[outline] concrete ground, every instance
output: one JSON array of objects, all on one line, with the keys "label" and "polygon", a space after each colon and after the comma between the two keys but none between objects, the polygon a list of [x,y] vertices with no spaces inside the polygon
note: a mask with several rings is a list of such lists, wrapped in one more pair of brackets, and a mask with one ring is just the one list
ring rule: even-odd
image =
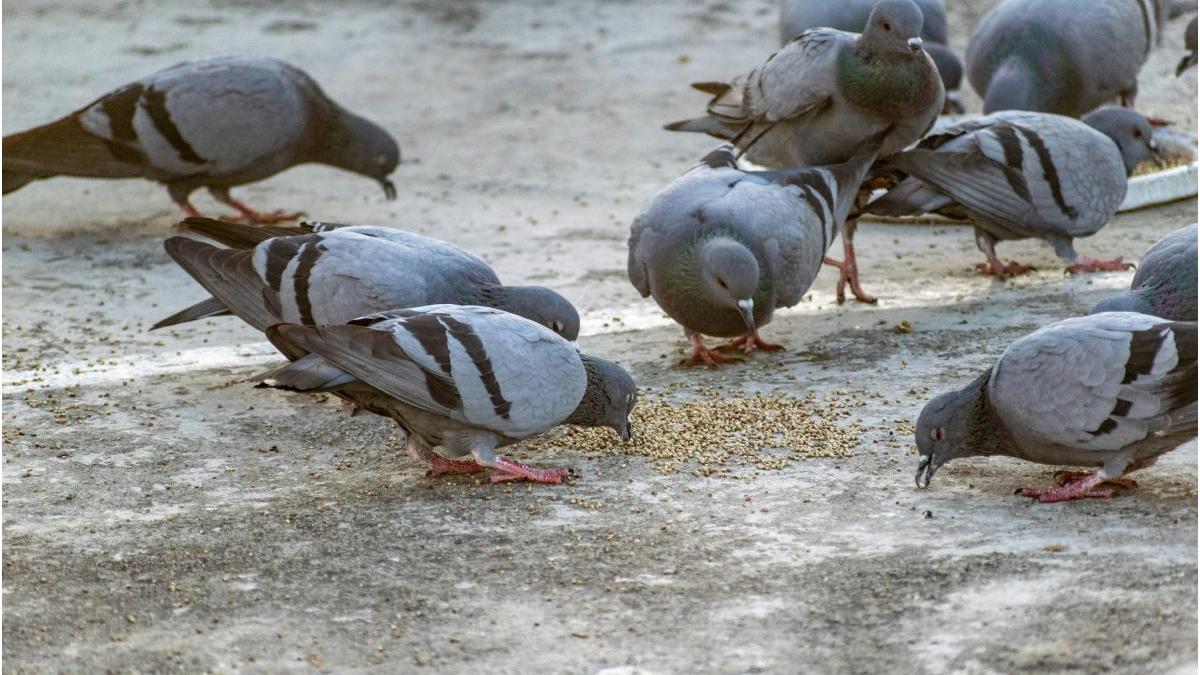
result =
[{"label": "concrete ground", "polygon": [[[583,349],[620,361],[646,389],[834,395],[862,402],[852,417],[867,429],[851,457],[797,461],[780,471],[740,471],[740,479],[696,477],[688,466],[666,473],[640,457],[583,454],[565,445],[515,455],[538,465],[570,467],[576,477],[565,486],[493,486],[470,479],[430,479],[403,452],[390,420],[348,415],[332,401],[253,388],[238,381],[278,361],[260,335],[233,319],[208,320],[161,334],[146,327],[203,294],[159,246],[177,215],[162,189],[149,183],[58,180],[35,184],[4,198],[3,650],[12,672],[431,672],[459,673],[924,672],[1196,672],[1197,452],[1194,440],[1136,476],[1141,487],[1113,500],[1033,505],[1012,490],[1050,482],[1054,468],[1000,459],[950,463],[927,491],[913,488],[912,420],[930,395],[968,382],[1013,340],[1046,323],[1085,312],[1096,300],[1128,284],[1130,272],[1068,278],[1048,247],[1035,241],[1004,244],[1001,254],[1039,266],[1040,272],[1005,283],[979,278],[970,228],[864,224],[858,238],[866,287],[882,299],[877,306],[832,303],[833,274],[824,270],[805,303],[779,314],[763,334],[789,348],[718,372],[679,370],[682,335],[624,279],[627,226],[650,197],[714,145],[710,139],[661,132],[659,125],[699,111],[705,99],[686,84],[748,70],[777,46],[774,2],[603,3],[547,2],[257,3],[125,2],[100,10],[86,0],[5,3],[4,133],[12,133],[66,112],[112,87],[185,58],[223,51],[274,54],[308,69],[333,96],[393,130],[404,150],[397,202],[384,202],[373,184],[323,167],[302,167],[239,191],[252,205],[305,208],[314,218],[395,225],[436,235],[479,252],[509,281],[560,288],[584,313]],[[1094,256],[1137,256],[1161,235],[1197,218],[1195,200],[1122,215],[1078,248]],[[1141,106],[1194,130],[1196,77],[1171,78],[1185,20],[1176,20],[1143,72]],[[952,2],[959,51],[987,1]]]}]

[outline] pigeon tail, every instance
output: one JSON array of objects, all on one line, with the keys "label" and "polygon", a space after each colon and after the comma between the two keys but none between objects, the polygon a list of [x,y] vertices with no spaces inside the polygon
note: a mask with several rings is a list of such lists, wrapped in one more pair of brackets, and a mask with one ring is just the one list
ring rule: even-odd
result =
[{"label": "pigeon tail", "polygon": [[227,316],[233,314],[220,301],[215,298],[210,297],[161,320],[153,325],[149,330],[153,331],[162,328],[181,324],[205,318]]},{"label": "pigeon tail", "polygon": [[253,255],[251,251],[219,248],[203,242],[177,236],[164,241],[164,247],[169,256],[186,271],[218,301],[231,312],[259,330],[265,330],[268,326],[280,322],[278,297],[263,281],[253,266]]},{"label": "pigeon tail", "polygon": [[861,142],[853,155],[848,161],[824,167],[833,175],[837,185],[836,196],[833,206],[835,222],[844,222],[854,206],[860,189],[864,180],[874,164],[879,152],[888,136],[893,131],[890,126]]},{"label": "pigeon tail", "polygon": [[704,133],[722,140],[730,140],[735,136],[735,132],[720,121],[709,117],[703,117],[687,120],[682,120],[664,125],[664,129],[670,131],[679,131],[697,133]]},{"label": "pigeon tail", "polygon": [[52,177],[52,174],[46,174],[40,175],[20,172],[15,170],[4,169],[2,179],[3,185],[2,194],[8,194],[17,190],[34,181],[46,178]]},{"label": "pigeon tail", "polygon": [[139,150],[91,134],[81,124],[76,116],[70,116],[39,127],[3,137],[3,193],[7,194],[34,180],[62,175],[67,176],[101,178],[127,178],[144,176],[143,165],[144,159]]},{"label": "pigeon tail", "polygon": [[[293,391],[315,393],[332,391],[357,381],[356,377],[339,368],[317,354],[309,354],[281,367],[251,377],[248,381],[259,382],[258,386]],[[277,336],[270,335],[277,328],[273,325],[267,332],[274,342]]]},{"label": "pigeon tail", "polygon": [[1185,72],[1192,67],[1197,65],[1198,58],[1196,53],[1191,53],[1182,58],[1176,68],[1175,73],[1176,77],[1180,77]]},{"label": "pigeon tail", "polygon": [[316,231],[313,225],[305,223],[290,227],[270,226],[234,222],[204,217],[189,217],[177,224],[177,228],[187,233],[199,234],[231,248],[242,250],[252,249],[263,242],[276,237],[307,235]]}]

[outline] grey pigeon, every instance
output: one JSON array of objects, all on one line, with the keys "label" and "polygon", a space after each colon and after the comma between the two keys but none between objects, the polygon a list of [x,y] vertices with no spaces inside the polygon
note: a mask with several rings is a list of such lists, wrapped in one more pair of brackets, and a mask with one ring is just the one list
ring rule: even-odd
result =
[{"label": "grey pigeon", "polygon": [[1150,51],[1157,42],[1168,13],[1167,0],[1004,0],[983,17],[967,48],[966,59],[968,80],[984,100],[984,114],[1008,109],[1050,112],[1077,118],[1098,107],[1119,98],[1124,105],[1131,106],[1137,91],[1137,76]]},{"label": "grey pigeon", "polygon": [[1109,222],[1127,193],[1127,176],[1138,163],[1153,156],[1152,132],[1148,120],[1132,110],[1111,107],[1089,115],[1083,122],[1062,116],[1036,112],[1006,111],[955,124],[927,137],[914,149],[883,159],[882,163],[899,170],[898,181],[885,194],[866,205],[862,212],[893,216],[933,213],[972,220],[978,246],[988,259],[979,269],[1002,278],[1033,269],[1014,262],[1003,263],[993,250],[997,241],[1037,237],[1047,240],[1061,258],[1071,263],[1070,272],[1121,270],[1131,266],[1120,259],[1105,261],[1079,255],[1073,248],[1073,238],[1092,235]]},{"label": "grey pigeon", "polygon": [[[811,29],[767,59],[761,67],[728,83],[697,83],[692,86],[713,96],[706,117],[667,124],[667,130],[702,132],[734,142],[752,163],[775,169],[834,164],[850,160],[867,139],[884,133],[880,156],[886,156],[914,143],[931,128],[943,106],[944,90],[933,61],[922,48],[919,36],[923,19],[920,9],[910,0],[881,0],[872,11],[870,21],[861,35],[825,28]],[[827,261],[841,269],[839,288],[849,282],[857,300],[874,302],[860,287],[852,240],[857,223],[847,221],[842,231],[846,257],[843,262]]]},{"label": "grey pigeon", "polygon": [[1140,261],[1130,289],[1120,294],[1101,301],[1091,310],[1092,314],[1111,311],[1124,311],[1137,312],[1175,321],[1197,321],[1197,225],[1193,224],[1168,234],[1146,251]]},{"label": "grey pigeon", "polygon": [[283,323],[268,328],[268,337],[293,362],[256,378],[269,387],[306,392],[332,391],[370,411],[393,418],[407,433],[410,453],[431,465],[430,475],[495,470],[491,481],[523,480],[559,484],[567,472],[561,469],[536,469],[498,456],[494,450],[565,424],[613,428],[627,441],[632,435],[630,415],[636,401],[636,384],[620,366],[600,358],[579,354],[574,345],[543,326],[497,309],[472,306],[435,305],[369,315],[342,325],[303,326]]},{"label": "grey pigeon", "polygon": [[1184,36],[1187,53],[1181,60],[1176,69],[1176,76],[1179,77],[1188,69],[1197,65],[1197,17],[1193,17],[1186,27]]},{"label": "grey pigeon", "polygon": [[326,164],[369,177],[381,183],[389,200],[396,195],[388,176],[399,163],[400,151],[394,139],[379,126],[338,106],[304,71],[270,58],[228,56],[181,63],[114,90],[63,119],[3,138],[3,194],[7,194],[35,180],[59,176],[106,178],[145,178],[165,184],[173,201],[189,216],[199,215],[188,199],[193,191],[204,186],[218,200],[238,210],[237,218],[267,223],[295,218],[300,214],[257,212],[231,196],[229,188],[258,181],[296,165],[311,162]]},{"label": "grey pigeon", "polygon": [[1021,493],[1044,502],[1112,496],[1111,490],[1098,488],[1104,482],[1133,486],[1121,476],[1154,463],[1157,457],[1197,435],[1197,323],[1172,322],[1137,313],[1113,312],[1069,319],[1047,326],[1010,344],[996,364],[963,389],[938,396],[927,404],[916,422],[916,441],[921,457],[917,473],[917,486],[927,486],[938,468],[953,458],[1002,454],[1044,464],[1101,467],[1094,474],[1060,473],[1061,486],[1047,489],[1024,489]]},{"label": "grey pigeon", "polygon": [[236,248],[223,248],[185,237],[173,237],[164,242],[167,253],[213,296],[155,324],[159,328],[231,312],[261,331],[276,323],[336,324],[379,311],[435,304],[483,305],[514,313],[546,326],[569,341],[577,338],[581,320],[572,304],[553,290],[539,286],[505,286],[484,260],[444,241],[392,228],[318,223],[295,228],[265,228],[192,217],[179,224],[187,232],[202,235]]},{"label": "grey pigeon", "polygon": [[629,242],[628,277],[643,297],[651,296],[668,315],[683,326],[693,348],[688,364],[713,366],[735,360],[705,348],[701,335],[741,337],[724,346],[746,350],[780,348],[761,339],[757,330],[771,320],[774,309],[795,305],[810,287],[875,155],[864,153],[851,162],[824,167],[775,171],[742,171],[736,165],[733,146],[725,145],[710,153],[692,169],[666,187],[634,221]]},{"label": "grey pigeon", "polygon": [[[861,32],[868,24],[869,17],[878,0],[840,0],[833,2],[826,0],[782,0],[780,4],[780,24],[782,44],[786,44],[811,28],[826,27],[849,32]],[[915,0],[923,15],[923,25],[920,36],[924,42],[924,47],[937,66],[946,94],[943,114],[964,113],[959,92],[962,75],[962,65],[958,58],[948,46],[945,8],[941,0]]]}]

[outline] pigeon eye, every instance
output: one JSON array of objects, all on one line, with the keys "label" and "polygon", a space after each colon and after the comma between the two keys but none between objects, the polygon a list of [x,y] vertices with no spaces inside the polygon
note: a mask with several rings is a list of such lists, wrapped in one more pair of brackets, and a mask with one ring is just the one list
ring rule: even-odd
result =
[{"label": "pigeon eye", "polygon": [[551,329],[555,332],[561,334],[564,329],[563,323],[557,320],[553,320],[550,324]]},{"label": "pigeon eye", "polygon": [[941,441],[944,437],[944,429],[941,427],[935,427],[931,432],[931,439],[936,442]]},{"label": "pigeon eye", "polygon": [[726,290],[727,286],[723,279],[719,278],[717,278],[717,282],[720,287]]},{"label": "pigeon eye", "polygon": [[1141,130],[1136,128],[1132,131],[1133,138],[1138,139],[1142,138],[1143,134]]},{"label": "pigeon eye", "polygon": [[881,27],[886,31],[890,31],[892,30],[890,22],[889,22],[885,20],[881,23]]}]

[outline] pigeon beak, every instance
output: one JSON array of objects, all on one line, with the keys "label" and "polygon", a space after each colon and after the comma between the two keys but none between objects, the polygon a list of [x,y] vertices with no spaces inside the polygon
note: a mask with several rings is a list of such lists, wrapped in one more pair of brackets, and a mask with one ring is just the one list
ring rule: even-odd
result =
[{"label": "pigeon beak", "polygon": [[917,487],[923,489],[928,487],[934,474],[940,466],[934,464],[932,454],[921,456],[915,478]]},{"label": "pigeon beak", "polygon": [[623,442],[631,442],[634,438],[631,417],[627,417],[624,425],[620,431],[620,436]]},{"label": "pigeon beak", "polygon": [[397,195],[395,186],[389,179],[385,178],[379,180],[385,194],[386,199],[390,201],[395,199]]},{"label": "pigeon beak", "polygon": [[744,321],[750,332],[754,332],[756,329],[753,313],[753,299],[745,299],[737,301],[737,305]]},{"label": "pigeon beak", "polygon": [[907,44],[910,50],[915,53],[921,51],[923,47],[923,40],[919,37],[914,37],[907,40]]}]

